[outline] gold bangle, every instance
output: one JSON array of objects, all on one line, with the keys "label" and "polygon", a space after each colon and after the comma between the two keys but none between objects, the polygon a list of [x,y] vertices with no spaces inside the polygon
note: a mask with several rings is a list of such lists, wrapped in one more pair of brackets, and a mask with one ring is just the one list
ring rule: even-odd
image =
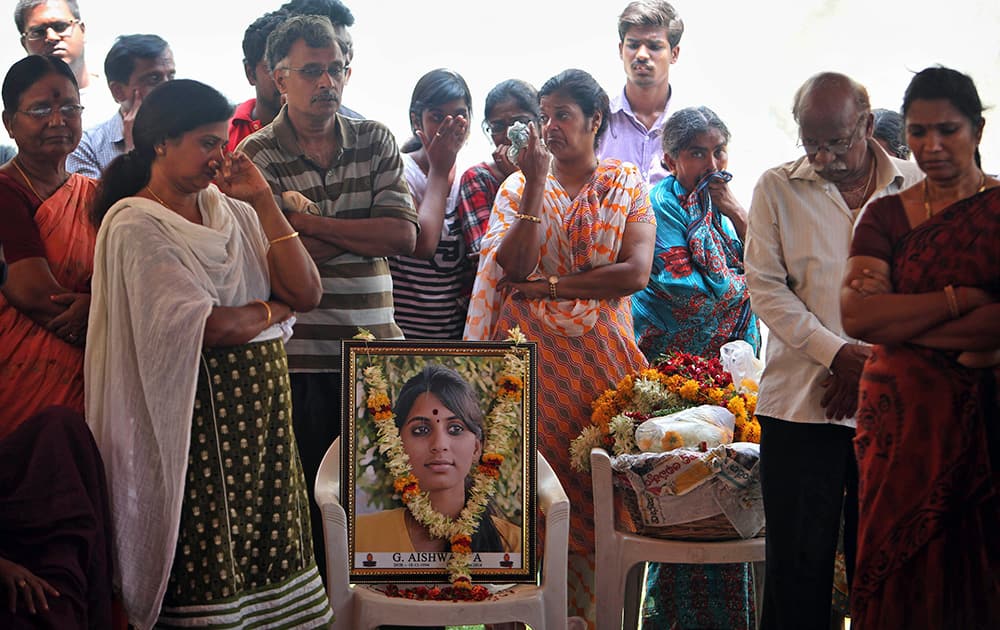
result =
[{"label": "gold bangle", "polygon": [[519,213],[515,213],[514,217],[519,220],[523,220],[535,223],[541,223],[541,219],[539,217],[531,215]]},{"label": "gold bangle", "polygon": [[275,244],[284,241],[299,237],[299,233],[300,232],[296,231],[289,234],[279,237],[269,241],[269,245],[273,246]]},{"label": "gold bangle", "polygon": [[961,311],[958,302],[956,292],[953,286],[949,284],[944,287],[944,291],[950,314],[954,320],[961,316]]},{"label": "gold bangle", "polygon": [[258,299],[253,301],[253,303],[257,303],[262,305],[266,311],[266,327],[270,327],[272,320],[272,311],[270,306],[267,302],[263,300]]}]

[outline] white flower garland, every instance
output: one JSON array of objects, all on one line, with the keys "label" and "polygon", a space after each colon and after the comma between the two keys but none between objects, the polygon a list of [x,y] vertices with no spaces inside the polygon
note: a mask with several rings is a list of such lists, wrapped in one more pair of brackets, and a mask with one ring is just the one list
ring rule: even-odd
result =
[{"label": "white flower garland", "polygon": [[[465,505],[457,518],[453,519],[433,509],[428,492],[420,489],[402,442],[388,395],[388,384],[380,366],[368,366],[363,372],[367,395],[366,404],[377,426],[379,452],[386,458],[389,471],[393,476],[395,488],[416,521],[426,527],[431,536],[449,541],[453,555],[447,564],[450,581],[455,588],[471,588],[470,564],[472,560],[471,539],[494,492],[500,466],[511,451],[512,437],[520,426],[517,410],[522,398],[525,373],[525,360],[510,351],[504,355],[504,368],[497,380],[497,389],[491,410],[486,419],[487,431],[483,446],[483,454],[473,476],[473,482]],[[515,328],[510,331],[508,340],[516,344],[524,342],[526,338]]]}]

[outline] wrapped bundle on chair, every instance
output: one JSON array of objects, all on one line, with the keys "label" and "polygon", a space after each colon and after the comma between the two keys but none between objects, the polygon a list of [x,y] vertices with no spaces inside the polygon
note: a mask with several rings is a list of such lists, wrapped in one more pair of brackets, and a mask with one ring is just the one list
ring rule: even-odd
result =
[{"label": "wrapped bundle on chair", "polygon": [[721,540],[753,537],[763,535],[764,517],[759,477],[759,444],[741,442],[716,446],[704,452],[681,448],[666,452],[619,455],[613,459],[614,483],[631,518],[636,533],[651,537],[687,540]]}]

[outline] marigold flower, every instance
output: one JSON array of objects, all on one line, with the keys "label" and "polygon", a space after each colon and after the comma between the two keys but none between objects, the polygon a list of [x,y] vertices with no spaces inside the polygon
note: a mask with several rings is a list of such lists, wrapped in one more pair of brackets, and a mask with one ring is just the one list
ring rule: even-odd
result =
[{"label": "marigold flower", "polygon": [[678,393],[684,398],[690,401],[696,400],[699,392],[699,385],[695,380],[687,379],[680,388]]},{"label": "marigold flower", "polygon": [[418,486],[420,481],[412,474],[408,474],[408,475],[396,478],[394,481],[394,488],[397,493],[402,493],[408,486]]},{"label": "marigold flower", "polygon": [[661,439],[661,447],[663,451],[668,451],[680,448],[684,445],[682,438],[676,431],[666,431]]},{"label": "marigold flower", "polygon": [[724,402],[725,392],[722,388],[714,387],[708,390],[708,397],[712,404],[721,406]]},{"label": "marigold flower", "polygon": [[736,416],[746,416],[746,408],[744,400],[742,396],[734,396],[729,401],[725,407]]},{"label": "marigold flower", "polygon": [[504,374],[497,379],[498,391],[498,396],[514,399],[520,398],[523,387],[523,381],[520,377]]},{"label": "marigold flower", "polygon": [[486,465],[498,467],[502,464],[505,458],[502,454],[492,452],[488,452],[483,454],[482,458],[482,463]]}]

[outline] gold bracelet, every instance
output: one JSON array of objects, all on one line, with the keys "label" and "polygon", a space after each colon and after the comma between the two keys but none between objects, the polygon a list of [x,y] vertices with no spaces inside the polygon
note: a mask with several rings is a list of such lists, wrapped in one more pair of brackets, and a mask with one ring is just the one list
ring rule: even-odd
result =
[{"label": "gold bracelet", "polygon": [[258,299],[253,301],[253,303],[257,303],[262,305],[266,310],[266,327],[270,327],[272,320],[272,311],[270,306],[267,302],[263,300]]},{"label": "gold bracelet", "polygon": [[958,302],[956,292],[953,286],[949,284],[944,287],[944,291],[950,313],[953,319],[958,319],[961,315],[961,311]]},{"label": "gold bracelet", "polygon": [[269,245],[273,246],[275,244],[284,241],[299,237],[299,233],[300,232],[296,231],[289,234],[279,237],[269,241]]},{"label": "gold bracelet", "polygon": [[514,217],[519,220],[523,220],[535,223],[541,223],[541,219],[539,217],[531,215],[519,213],[515,213]]}]

